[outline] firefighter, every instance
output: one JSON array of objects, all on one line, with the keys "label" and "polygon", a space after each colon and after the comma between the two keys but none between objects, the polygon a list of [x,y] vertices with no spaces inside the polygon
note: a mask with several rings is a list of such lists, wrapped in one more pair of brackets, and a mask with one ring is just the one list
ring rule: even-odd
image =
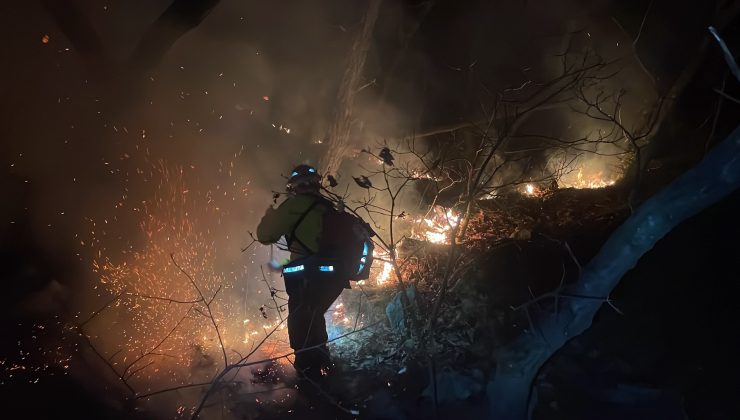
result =
[{"label": "firefighter", "polygon": [[[284,269],[285,289],[289,297],[288,304],[289,313],[287,322],[290,345],[295,352],[295,369],[309,377],[320,377],[324,371],[330,367],[330,358],[326,343],[328,339],[324,315],[350,280],[323,277],[306,271],[298,271],[287,274]],[[263,244],[275,244],[284,236],[291,252],[289,265],[297,261],[307,259],[318,251],[324,213],[331,208],[332,203],[320,195],[321,178],[314,167],[307,165],[299,165],[292,171],[287,184],[288,198],[276,208],[269,206],[257,228],[257,240]]]}]

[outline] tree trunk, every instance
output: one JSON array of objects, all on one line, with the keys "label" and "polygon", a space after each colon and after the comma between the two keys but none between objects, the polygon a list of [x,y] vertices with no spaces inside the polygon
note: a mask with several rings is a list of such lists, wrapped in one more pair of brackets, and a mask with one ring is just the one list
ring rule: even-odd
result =
[{"label": "tree trunk", "polygon": [[587,296],[579,299],[561,299],[557,311],[532,325],[529,332],[495,350],[497,365],[495,374],[487,388],[491,417],[497,420],[520,420],[527,419],[531,387],[539,369],[550,357],[570,339],[580,334],[590,327],[597,312],[612,290],[616,287],[623,275],[633,268],[642,256],[650,250],[662,238],[680,223],[719,201],[740,187],[740,125],[727,138],[707,155],[704,160],[648,200],[614,232],[591,262],[584,268],[581,279],[563,292],[572,296]]},{"label": "tree trunk", "polygon": [[332,126],[329,136],[327,153],[318,167],[323,175],[338,171],[342,161],[346,154],[351,132],[354,101],[363,72],[367,55],[371,45],[373,31],[378,17],[381,0],[370,0],[361,30],[356,37],[350,52],[346,68],[338,91],[335,120]]}]

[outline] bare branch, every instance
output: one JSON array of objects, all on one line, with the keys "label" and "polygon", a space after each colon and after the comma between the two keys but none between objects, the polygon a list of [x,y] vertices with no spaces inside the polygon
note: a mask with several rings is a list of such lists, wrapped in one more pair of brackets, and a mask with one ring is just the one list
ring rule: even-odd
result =
[{"label": "bare branch", "polygon": [[[212,299],[207,302],[203,294],[190,274],[185,271],[180,265],[178,265],[174,258],[174,254],[170,253],[170,258],[173,263],[190,281],[192,285],[196,290],[200,296],[201,300],[205,305],[208,312],[208,316],[212,323],[216,332],[219,342],[220,347],[223,355],[224,366],[228,365],[228,359],[219,328],[211,309],[211,305]],[[215,299],[215,293],[214,296]]]},{"label": "bare branch", "polygon": [[740,68],[737,63],[733,55],[730,51],[726,44],[715,27],[711,26],[708,29],[719,45],[722,50],[725,59],[732,73],[739,82],[740,80]]},{"label": "bare branch", "polygon": [[90,317],[80,324],[79,323],[79,328],[83,327],[95,318],[102,312],[106,309],[110,307],[113,303],[119,300],[120,298],[124,293],[125,292],[122,292],[117,295],[113,297],[113,298],[100,308],[94,312],[92,314]]}]

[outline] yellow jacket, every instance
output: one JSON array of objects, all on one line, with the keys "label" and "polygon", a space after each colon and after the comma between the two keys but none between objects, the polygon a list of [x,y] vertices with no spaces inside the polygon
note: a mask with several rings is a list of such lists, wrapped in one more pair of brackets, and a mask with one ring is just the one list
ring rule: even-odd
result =
[{"label": "yellow jacket", "polygon": [[[289,241],[295,227],[295,237],[290,245],[291,261],[304,256],[312,254],[318,251],[320,234],[322,230],[322,219],[327,207],[319,203],[315,204],[322,197],[312,194],[299,194],[290,196],[276,208],[268,207],[257,228],[257,239],[260,243],[267,244],[277,243],[283,236]],[[306,215],[296,228],[298,222],[305,213]],[[305,245],[308,249],[307,251],[301,244]]]}]

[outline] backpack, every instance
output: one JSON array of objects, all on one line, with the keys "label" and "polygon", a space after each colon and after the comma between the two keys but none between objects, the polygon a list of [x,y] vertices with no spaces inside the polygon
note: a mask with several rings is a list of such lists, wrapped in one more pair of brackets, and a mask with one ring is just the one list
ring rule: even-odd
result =
[{"label": "backpack", "polygon": [[376,235],[371,226],[359,217],[345,211],[337,210],[334,203],[323,197],[319,197],[298,220],[289,236],[289,244],[296,240],[306,251],[310,250],[297,237],[295,233],[307,214],[317,205],[322,205],[326,207],[322,220],[322,229],[319,239],[319,248],[316,253],[297,260],[286,266],[282,273],[296,273],[301,271],[318,272],[328,276],[346,280],[363,280],[368,279],[373,261],[374,244],[371,238]]},{"label": "backpack", "polygon": [[373,257],[374,244],[372,238],[375,234],[370,225],[357,216],[345,211],[339,211],[332,205],[324,213],[322,223],[322,230],[319,240],[319,250],[317,254],[323,259],[334,262],[334,266],[340,277],[352,280],[364,280],[369,278]]}]

